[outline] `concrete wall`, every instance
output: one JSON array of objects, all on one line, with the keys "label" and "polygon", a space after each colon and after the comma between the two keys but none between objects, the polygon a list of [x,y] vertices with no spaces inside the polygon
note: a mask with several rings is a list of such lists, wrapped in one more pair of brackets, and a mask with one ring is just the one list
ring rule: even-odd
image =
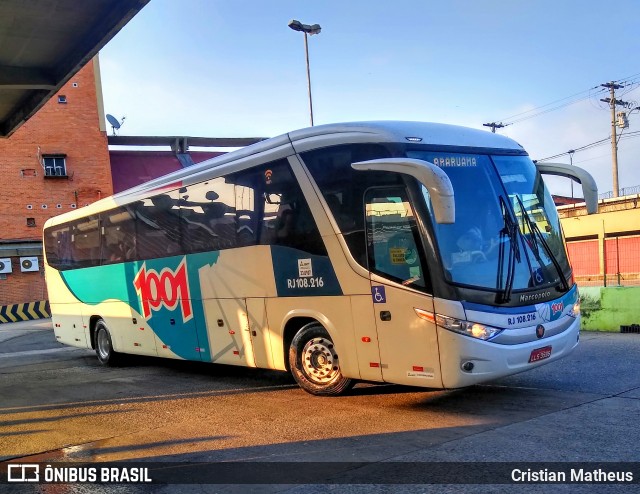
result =
[{"label": "concrete wall", "polygon": [[580,292],[582,320],[581,329],[619,332],[622,325],[640,324],[640,287],[581,287]]},{"label": "concrete wall", "polygon": [[558,209],[563,229],[567,240],[589,236],[617,235],[640,231],[640,204],[638,196],[629,196],[615,200],[600,201],[599,212],[591,215],[586,215],[583,207],[562,207]]}]

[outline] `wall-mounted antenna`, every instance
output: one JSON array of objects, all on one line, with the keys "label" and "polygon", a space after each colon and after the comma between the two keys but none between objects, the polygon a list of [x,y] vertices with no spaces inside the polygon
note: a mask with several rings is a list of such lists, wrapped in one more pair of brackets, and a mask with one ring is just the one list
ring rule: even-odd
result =
[{"label": "wall-mounted antenna", "polygon": [[117,135],[116,131],[121,127],[124,122],[126,117],[122,117],[121,121],[119,121],[112,115],[107,113],[106,117],[107,121],[111,124],[112,128],[112,135]]}]

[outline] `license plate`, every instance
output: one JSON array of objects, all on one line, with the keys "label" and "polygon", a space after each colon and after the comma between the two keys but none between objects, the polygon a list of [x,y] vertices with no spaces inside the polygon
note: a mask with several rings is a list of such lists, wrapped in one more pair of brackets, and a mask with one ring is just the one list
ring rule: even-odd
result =
[{"label": "license plate", "polygon": [[552,346],[548,346],[536,349],[535,349],[530,353],[529,363],[537,362],[538,361],[543,360],[550,357],[552,350]]}]

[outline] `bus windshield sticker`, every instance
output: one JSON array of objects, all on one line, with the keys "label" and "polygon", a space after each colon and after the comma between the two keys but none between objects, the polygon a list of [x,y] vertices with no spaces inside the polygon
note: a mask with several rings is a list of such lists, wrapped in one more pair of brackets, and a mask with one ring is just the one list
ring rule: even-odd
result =
[{"label": "bus windshield sticker", "polygon": [[397,265],[402,265],[406,264],[405,255],[407,249],[401,247],[399,248],[393,248],[389,249],[391,261],[392,264]]}]

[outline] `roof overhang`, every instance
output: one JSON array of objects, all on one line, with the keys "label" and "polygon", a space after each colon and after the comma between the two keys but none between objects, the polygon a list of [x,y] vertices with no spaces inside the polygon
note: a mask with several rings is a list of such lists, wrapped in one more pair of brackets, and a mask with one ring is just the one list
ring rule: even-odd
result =
[{"label": "roof overhang", "polygon": [[1,0],[0,5],[0,137],[8,137],[38,110],[74,75],[96,55],[101,48],[147,4],[150,0]]}]

